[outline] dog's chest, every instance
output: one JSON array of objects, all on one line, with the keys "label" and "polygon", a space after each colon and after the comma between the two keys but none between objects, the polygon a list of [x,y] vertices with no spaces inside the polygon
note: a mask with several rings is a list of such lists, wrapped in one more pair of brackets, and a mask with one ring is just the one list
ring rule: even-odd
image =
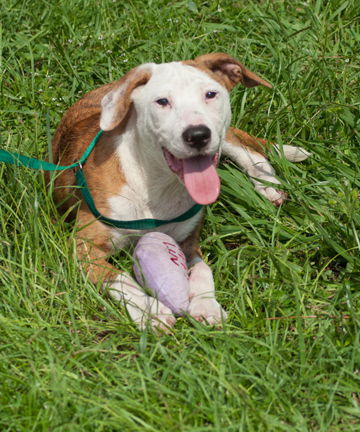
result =
[{"label": "dog's chest", "polygon": [[[119,188],[117,193],[108,198],[108,217],[117,220],[127,221],[132,220],[148,219],[171,220],[181,215],[190,209],[195,204],[180,181],[167,167],[162,153],[149,152],[146,146],[134,142],[134,136],[124,134],[116,144],[117,146],[116,156],[119,160],[125,182]],[[201,220],[201,211],[189,219],[183,222],[166,224],[151,230],[164,232],[179,242],[183,241],[194,231]],[[112,241],[115,247],[122,248],[130,242],[135,241],[147,231],[143,230],[136,231],[132,230],[112,229]]]},{"label": "dog's chest", "polygon": [[[190,197],[185,195],[175,187],[160,191],[150,190],[150,194],[147,194],[145,190],[141,193],[132,189],[128,185],[124,185],[120,190],[118,195],[113,196],[109,199],[110,217],[117,220],[128,220],[151,219],[170,220],[184,213],[191,208],[194,204]],[[189,219],[182,222],[165,224],[157,228],[149,230],[132,230],[112,229],[113,236],[112,240],[115,247],[122,248],[131,243],[136,242],[138,238],[147,232],[152,231],[159,231],[167,234],[179,242],[185,240],[188,236],[192,234],[201,220],[201,211]]]}]

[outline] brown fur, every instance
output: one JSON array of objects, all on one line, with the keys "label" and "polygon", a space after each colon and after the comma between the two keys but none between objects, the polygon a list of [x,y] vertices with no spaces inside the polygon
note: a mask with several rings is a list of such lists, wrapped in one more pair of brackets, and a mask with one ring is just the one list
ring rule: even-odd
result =
[{"label": "brown fur", "polygon": [[[114,155],[112,145],[106,141],[114,134],[121,134],[121,122],[125,121],[130,107],[130,101],[131,91],[137,86],[144,82],[144,76],[137,78],[134,68],[121,79],[96,89],[87,94],[67,111],[60,123],[54,137],[52,145],[54,162],[63,165],[69,165],[79,160],[82,155],[92,140],[99,131],[99,122],[101,110],[101,100],[107,93],[121,85],[127,80],[132,80],[128,90],[124,96],[122,105],[116,123],[116,127],[113,131],[104,133],[90,155],[84,167],[87,181],[99,209],[106,214],[108,198],[115,193],[114,186],[118,189],[124,182],[124,176]],[[55,201],[60,204],[60,211],[64,211],[75,204],[80,198],[79,191],[74,189],[75,179],[74,171],[66,170],[59,175],[55,182]],[[101,175],[106,172],[106,176]]]},{"label": "brown fur", "polygon": [[200,56],[191,61],[183,62],[196,67],[208,74],[214,79],[218,81],[230,91],[238,84],[241,83],[246,87],[252,87],[261,85],[272,88],[271,84],[256,75],[235,59],[228,55],[223,53],[213,53]]},{"label": "brown fur", "polygon": [[234,145],[248,148],[248,150],[257,152],[263,155],[265,154],[265,148],[269,147],[269,143],[265,139],[258,138],[251,136],[244,131],[230,126],[226,134],[226,141],[230,142]]}]

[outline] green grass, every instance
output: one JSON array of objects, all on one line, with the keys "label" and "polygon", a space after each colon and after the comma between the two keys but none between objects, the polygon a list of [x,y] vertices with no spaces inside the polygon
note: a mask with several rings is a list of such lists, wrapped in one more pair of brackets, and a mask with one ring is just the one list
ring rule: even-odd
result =
[{"label": "green grass", "polygon": [[[47,157],[49,140],[64,110],[88,90],[117,78],[134,65],[147,61],[168,61],[190,58],[211,51],[226,51],[274,84],[274,90],[237,88],[232,95],[234,125],[282,144],[300,145],[313,153],[308,161],[295,165],[275,156],[270,156],[290,200],[278,210],[257,194],[246,177],[229,162],[221,165],[222,198],[208,209],[201,245],[215,275],[219,299],[230,315],[227,325],[220,331],[179,320],[172,334],[163,336],[137,331],[123,309],[99,293],[79,270],[75,255],[73,227],[58,217],[40,172],[0,165],[0,293],[0,431],[228,431],[358,431],[360,427],[360,337],[359,178],[359,45],[358,6],[356,0],[308,1],[165,1],[9,0],[1,5],[0,36],[1,148],[37,157]],[[118,258],[118,264],[130,270],[130,261]]]}]

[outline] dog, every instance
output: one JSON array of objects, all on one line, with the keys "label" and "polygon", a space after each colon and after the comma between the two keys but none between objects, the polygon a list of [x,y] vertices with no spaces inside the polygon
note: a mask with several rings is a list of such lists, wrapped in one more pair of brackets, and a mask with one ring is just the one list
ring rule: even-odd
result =
[{"label": "dog", "polygon": [[[91,194],[99,212],[109,218],[120,220],[151,218],[169,220],[185,212],[196,203],[206,205],[216,201],[220,184],[216,169],[219,157],[225,155],[232,159],[252,178],[257,190],[276,205],[281,205],[286,196],[274,186],[279,183],[270,164],[264,155],[265,140],[260,140],[230,126],[231,114],[229,93],[239,82],[246,87],[263,86],[271,88],[271,84],[250,71],[236,59],[224,53],[211,53],[186,61],[157,64],[146,63],[132,69],[121,79],[93,90],[72,106],[64,115],[55,133],[52,145],[54,162],[65,166],[78,161],[91,141],[100,129],[104,131],[83,168]],[[120,271],[108,262],[108,257],[118,250],[135,243],[144,231],[116,228],[99,221],[90,210],[76,186],[74,169],[62,172],[54,181],[54,198],[60,210],[77,221],[77,253],[83,266],[93,284],[98,284],[116,300],[125,304],[129,315],[141,330],[148,326],[154,329],[167,331],[175,324],[176,318],[166,306],[143,291],[129,274]],[[203,210],[186,220],[165,224],[157,229],[169,235],[179,243],[190,266],[188,315],[205,324],[220,326],[228,315],[216,300],[212,271],[202,259],[199,247],[199,238]],[[282,152],[290,161],[304,160],[308,155],[303,149],[285,145]],[[262,180],[273,183],[274,187],[266,186]]]}]

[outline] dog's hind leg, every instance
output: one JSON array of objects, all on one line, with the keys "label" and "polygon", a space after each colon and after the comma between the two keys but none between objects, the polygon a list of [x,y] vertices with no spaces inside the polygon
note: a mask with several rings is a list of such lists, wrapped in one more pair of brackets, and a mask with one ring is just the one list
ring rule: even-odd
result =
[{"label": "dog's hind leg", "polygon": [[233,128],[229,128],[223,147],[223,154],[233,160],[242,170],[248,174],[257,191],[264,196],[275,205],[279,206],[286,200],[286,194],[274,187],[261,183],[261,179],[274,184],[280,184],[280,181],[276,178],[274,169],[264,155],[264,150],[262,146],[264,145],[264,140],[257,140],[244,132]]},{"label": "dog's hind leg", "polygon": [[[257,191],[264,196],[275,205],[280,205],[286,200],[286,193],[280,190],[275,187],[264,184],[262,180],[277,185],[282,183],[276,178],[275,171],[265,156],[264,148],[269,147],[280,153],[280,148],[276,145],[269,144],[266,140],[252,137],[245,132],[235,128],[229,128],[223,147],[223,154],[231,159],[244,171],[249,175]],[[309,157],[309,153],[299,147],[284,145],[281,152],[289,161],[298,162],[304,160]]]}]

